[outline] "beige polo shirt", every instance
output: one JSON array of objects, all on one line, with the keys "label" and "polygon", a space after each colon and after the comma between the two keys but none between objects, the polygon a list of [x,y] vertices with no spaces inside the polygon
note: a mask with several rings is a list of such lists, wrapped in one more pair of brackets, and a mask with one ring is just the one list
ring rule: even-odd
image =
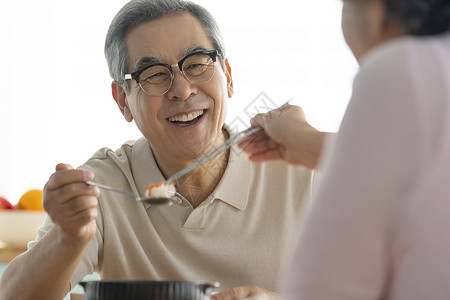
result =
[{"label": "beige polo shirt", "polygon": [[[219,184],[213,193],[195,209],[184,199],[180,205],[166,206],[150,206],[123,195],[102,190],[99,203],[98,229],[71,281],[72,288],[86,275],[97,271],[103,280],[185,280],[197,282],[220,281],[222,289],[243,285],[256,285],[274,291],[279,291],[279,280],[294,231],[303,207],[311,194],[312,171],[302,167],[294,167],[282,162],[257,164],[249,162],[242,150],[232,147],[227,168]],[[149,183],[159,182],[164,179],[156,164],[148,141],[142,138],[134,142],[127,143],[115,151],[105,148],[100,150],[81,167],[95,171],[95,181],[121,189],[144,195]],[[37,239],[41,238],[53,225],[49,219],[40,230]]]}]

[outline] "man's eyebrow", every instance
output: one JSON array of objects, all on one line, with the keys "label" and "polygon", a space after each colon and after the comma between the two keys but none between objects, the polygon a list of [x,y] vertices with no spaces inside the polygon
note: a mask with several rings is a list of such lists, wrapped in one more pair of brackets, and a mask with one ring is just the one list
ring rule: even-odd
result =
[{"label": "man's eyebrow", "polygon": [[[135,71],[138,71],[150,65],[160,63],[162,62],[157,57],[153,57],[149,56],[151,57],[144,57],[140,58],[138,62],[135,65]],[[182,56],[184,57],[193,53],[200,51],[207,51],[209,50],[201,46],[194,46],[188,48],[183,52]]]},{"label": "man's eyebrow", "polygon": [[148,66],[153,64],[160,63],[159,59],[155,57],[143,57],[139,59],[139,60],[135,65],[135,71],[138,71]]},{"label": "man's eyebrow", "polygon": [[184,51],[183,56],[184,57],[190,54],[200,51],[207,51],[209,50],[201,46],[194,46],[189,48],[188,48]]}]

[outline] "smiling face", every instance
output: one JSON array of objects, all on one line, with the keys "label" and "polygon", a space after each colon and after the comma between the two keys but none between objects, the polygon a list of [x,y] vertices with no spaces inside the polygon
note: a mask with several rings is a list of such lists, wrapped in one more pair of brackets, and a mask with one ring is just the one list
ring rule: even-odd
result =
[{"label": "smiling face", "polygon": [[[227,109],[227,98],[232,96],[232,86],[231,71],[227,62],[225,71],[218,60],[214,63],[215,71],[211,80],[204,84],[198,85],[193,84],[185,78],[177,67],[173,67],[174,77],[172,85],[166,94],[159,96],[148,96],[133,79],[130,83],[130,94],[126,95],[119,85],[113,83],[113,95],[127,121],[134,121],[142,133],[149,141],[157,159],[189,161],[204,153],[214,144],[221,142],[222,136],[222,128],[225,120]],[[214,50],[213,46],[200,22],[193,15],[183,13],[161,18],[140,25],[131,30],[126,38],[126,45],[128,50],[127,71],[131,73],[137,70],[137,63],[144,60],[170,64],[175,64],[193,49]]]}]

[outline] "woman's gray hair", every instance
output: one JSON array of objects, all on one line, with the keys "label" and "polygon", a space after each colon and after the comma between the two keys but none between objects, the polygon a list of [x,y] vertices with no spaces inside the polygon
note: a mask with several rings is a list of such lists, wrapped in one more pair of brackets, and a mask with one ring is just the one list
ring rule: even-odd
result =
[{"label": "woman's gray hair", "polygon": [[450,0],[384,0],[389,18],[400,22],[409,34],[421,36],[440,34],[450,30]]},{"label": "woman's gray hair", "polygon": [[130,30],[143,23],[146,23],[156,19],[178,13],[190,13],[200,21],[204,28],[215,49],[219,51],[219,59],[223,65],[222,58],[226,58],[223,38],[219,27],[211,14],[204,8],[192,2],[180,0],[132,0],[125,4],[112,21],[107,34],[105,44],[105,54],[110,74],[115,81],[121,84],[127,94],[129,93],[129,85],[125,83],[124,75],[126,72],[126,65],[128,54],[125,39]]}]

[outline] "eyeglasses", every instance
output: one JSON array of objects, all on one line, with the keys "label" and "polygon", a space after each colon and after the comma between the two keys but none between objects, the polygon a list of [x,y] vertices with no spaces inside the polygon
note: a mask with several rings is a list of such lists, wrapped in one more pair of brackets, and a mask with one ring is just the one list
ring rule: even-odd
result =
[{"label": "eyeglasses", "polygon": [[159,96],[168,92],[172,85],[174,77],[173,68],[177,66],[185,78],[190,82],[197,85],[205,84],[211,80],[214,75],[214,63],[218,54],[218,50],[211,50],[207,51],[200,51],[189,54],[175,64],[170,64],[158,63],[147,66],[142,69],[130,74],[125,74],[125,80],[133,79],[137,82],[144,92],[150,96]]}]

